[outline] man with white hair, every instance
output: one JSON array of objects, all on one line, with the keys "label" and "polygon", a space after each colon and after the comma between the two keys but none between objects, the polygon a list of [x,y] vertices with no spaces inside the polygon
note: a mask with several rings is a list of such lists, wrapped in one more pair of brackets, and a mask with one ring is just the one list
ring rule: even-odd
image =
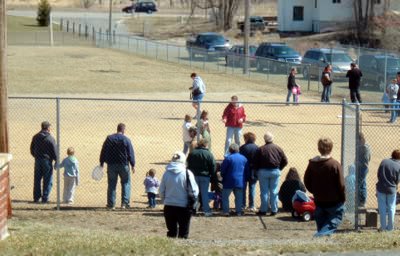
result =
[{"label": "man with white hair", "polygon": [[277,215],[278,209],[278,188],[279,180],[281,173],[280,173],[288,163],[287,157],[283,151],[280,147],[273,143],[273,135],[271,132],[267,132],[264,136],[264,139],[266,144],[262,146],[257,150],[254,163],[255,167],[258,171],[258,175],[260,186],[260,190],[261,206],[257,215],[266,215],[268,211],[271,211],[271,216]]}]

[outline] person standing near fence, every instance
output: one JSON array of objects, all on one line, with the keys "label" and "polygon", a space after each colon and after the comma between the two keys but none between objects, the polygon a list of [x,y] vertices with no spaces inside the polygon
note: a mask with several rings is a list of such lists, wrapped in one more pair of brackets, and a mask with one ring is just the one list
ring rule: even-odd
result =
[{"label": "person standing near fence", "polygon": [[131,185],[131,179],[129,163],[131,166],[132,175],[135,171],[135,159],[134,150],[130,140],[127,136],[124,135],[126,126],[121,122],[117,127],[117,133],[108,136],[103,144],[100,156],[100,166],[103,167],[105,162],[107,165],[107,175],[108,179],[107,200],[107,208],[111,209],[115,209],[116,193],[116,188],[118,180],[120,176],[122,189],[121,194],[121,207],[125,209],[130,207]]},{"label": "person standing near fence", "polygon": [[264,136],[265,145],[261,146],[257,151],[255,157],[255,165],[257,170],[257,174],[259,181],[260,186],[260,190],[261,206],[257,215],[261,216],[266,215],[269,210],[271,211],[271,216],[275,216],[278,212],[278,188],[281,171],[285,168],[288,163],[287,157],[282,149],[277,145],[272,142],[274,138],[272,132],[267,132]]},{"label": "person standing near fence", "polygon": [[365,207],[365,205],[367,197],[367,184],[366,180],[369,169],[368,167],[371,159],[371,151],[370,147],[366,142],[365,135],[362,133],[359,134],[358,156],[359,178],[358,182],[359,188],[358,192],[359,196],[359,206],[361,207]]},{"label": "person standing near fence", "polygon": [[333,234],[341,223],[344,215],[345,191],[345,183],[341,164],[330,156],[333,148],[333,143],[331,139],[327,138],[321,138],[318,142],[318,150],[321,155],[317,156],[310,160],[304,175],[304,182],[308,191],[313,194],[316,207],[314,214],[317,227],[317,232],[314,236],[323,236]]},{"label": "person standing near fence", "polygon": [[[291,69],[290,73],[288,77],[287,88],[288,91],[286,100],[287,104],[290,102],[290,98],[293,94],[293,102],[296,103],[298,102],[298,96],[297,94],[299,86],[296,83],[295,76],[297,73],[297,72],[296,68],[291,68]],[[295,93],[292,92],[296,91],[295,92]]]},{"label": "person standing near fence", "polygon": [[193,173],[195,177],[195,180],[200,190],[200,198],[202,207],[204,213],[206,217],[212,216],[211,210],[209,206],[209,200],[208,196],[210,181],[211,178],[214,178],[216,169],[215,160],[213,155],[208,149],[208,141],[205,139],[201,139],[198,143],[197,147],[188,155],[187,162],[188,167]]},{"label": "person standing near fence", "polygon": [[191,77],[193,81],[192,86],[188,89],[191,90],[191,97],[193,101],[192,105],[196,111],[196,113],[194,117],[194,119],[197,119],[197,112],[201,110],[199,109],[198,111],[199,105],[199,104],[203,99],[205,95],[206,91],[206,86],[201,77],[196,74],[197,73],[193,73],[192,72]]},{"label": "person standing near fence", "polygon": [[399,90],[399,86],[397,83],[397,79],[393,79],[390,84],[386,87],[386,91],[388,98],[390,102],[391,103],[396,104],[389,107],[393,109],[391,112],[391,117],[389,121],[391,123],[395,123],[397,119],[397,114],[398,116],[397,109],[398,107],[396,103],[397,103],[398,94]]},{"label": "person standing near fence", "polygon": [[243,124],[246,120],[246,116],[244,108],[238,101],[238,97],[234,95],[231,97],[231,101],[225,109],[223,113],[222,119],[227,129],[225,145],[224,154],[227,155],[229,154],[229,147],[232,142],[232,137],[234,136],[235,143],[240,146],[240,140]]},{"label": "person standing near fence", "polygon": [[378,207],[380,218],[380,231],[392,231],[394,228],[394,219],[396,211],[396,197],[397,187],[400,180],[400,150],[397,149],[392,152],[392,155],[390,159],[386,159],[381,162],[378,171],[378,181],[376,185],[378,203]]},{"label": "person standing near fence", "polygon": [[[53,161],[57,164],[57,156],[56,143],[54,138],[50,133],[51,124],[47,121],[41,122],[41,131],[34,136],[31,143],[30,147],[30,151],[35,160],[34,169],[34,180],[33,199],[35,203],[38,203],[41,198],[42,203],[48,203],[50,193],[52,188],[53,172]],[[43,179],[43,189],[40,188]]]},{"label": "person standing near fence", "polygon": [[354,103],[362,103],[362,100],[360,94],[360,83],[362,75],[362,73],[355,63],[351,63],[350,66],[351,69],[347,72],[346,77],[349,78],[349,85],[351,102]]},{"label": "person standing near fence", "polygon": [[59,167],[60,168],[64,168],[64,185],[63,198],[63,202],[70,205],[73,204],[74,198],[75,188],[79,183],[79,164],[78,160],[75,156],[75,152],[74,148],[70,147],[67,149],[67,153],[68,157],[65,158],[61,163]]},{"label": "person standing near fence", "polygon": [[243,201],[242,208],[245,209],[246,207],[246,195],[247,185],[249,188],[249,196],[248,194],[249,205],[248,209],[253,212],[256,211],[254,202],[257,179],[257,175],[256,173],[254,161],[255,155],[259,147],[255,143],[256,139],[256,135],[252,132],[248,132],[243,135],[245,144],[240,147],[239,152],[244,156],[245,156],[248,162],[248,167],[245,171],[245,181],[243,189]]},{"label": "person standing near fence", "polygon": [[332,67],[329,63],[324,69],[324,70],[321,75],[321,81],[323,88],[322,94],[321,97],[321,102],[324,102],[329,103],[330,101],[331,92],[332,84],[331,74],[332,72]]}]

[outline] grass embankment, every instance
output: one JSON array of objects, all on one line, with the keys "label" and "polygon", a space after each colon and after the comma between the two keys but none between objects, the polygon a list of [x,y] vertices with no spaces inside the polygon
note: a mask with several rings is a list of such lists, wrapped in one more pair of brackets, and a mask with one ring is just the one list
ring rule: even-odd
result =
[{"label": "grass embankment", "polygon": [[[9,14],[7,17],[7,28],[8,32],[33,32],[48,31],[49,27],[43,27],[38,25],[36,19],[28,17],[10,16]],[[55,30],[59,29],[59,25],[55,24],[53,24],[53,29]]]}]

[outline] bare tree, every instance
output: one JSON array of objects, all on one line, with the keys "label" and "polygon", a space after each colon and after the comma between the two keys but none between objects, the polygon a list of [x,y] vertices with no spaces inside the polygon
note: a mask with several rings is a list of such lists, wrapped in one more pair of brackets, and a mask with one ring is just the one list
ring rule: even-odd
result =
[{"label": "bare tree", "polygon": [[376,0],[354,0],[353,5],[354,14],[355,20],[356,37],[359,42],[360,43],[364,41],[368,41],[370,39],[372,30],[373,30],[373,21],[375,14],[374,10],[375,8],[375,4]]}]

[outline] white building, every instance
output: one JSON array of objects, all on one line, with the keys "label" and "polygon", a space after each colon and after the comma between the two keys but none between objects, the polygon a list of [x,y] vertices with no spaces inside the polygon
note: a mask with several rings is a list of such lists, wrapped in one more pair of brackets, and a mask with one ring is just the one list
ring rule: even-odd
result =
[{"label": "white building", "polygon": [[[337,30],[350,23],[354,22],[354,15],[353,4],[354,0],[278,0],[278,20],[279,26],[278,28],[280,32],[315,32],[317,33]],[[383,12],[384,2],[386,0],[375,0],[375,13],[378,14]],[[399,0],[392,0],[389,9],[399,11],[400,7]]]}]

